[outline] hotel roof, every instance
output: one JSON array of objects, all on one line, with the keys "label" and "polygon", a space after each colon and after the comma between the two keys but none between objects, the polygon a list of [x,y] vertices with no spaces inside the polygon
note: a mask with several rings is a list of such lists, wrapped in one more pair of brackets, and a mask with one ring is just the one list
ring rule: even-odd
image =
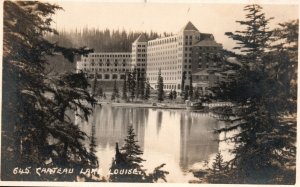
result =
[{"label": "hotel roof", "polygon": [[194,45],[195,46],[209,46],[220,47],[223,46],[219,43],[218,43],[214,40],[210,38],[205,38],[207,39],[202,40]]},{"label": "hotel roof", "polygon": [[139,37],[132,43],[143,42],[147,42],[147,40],[145,34],[140,34]]},{"label": "hotel roof", "polygon": [[183,27],[184,28],[180,30],[182,31],[186,31],[190,30],[195,31],[199,31],[190,21]]}]

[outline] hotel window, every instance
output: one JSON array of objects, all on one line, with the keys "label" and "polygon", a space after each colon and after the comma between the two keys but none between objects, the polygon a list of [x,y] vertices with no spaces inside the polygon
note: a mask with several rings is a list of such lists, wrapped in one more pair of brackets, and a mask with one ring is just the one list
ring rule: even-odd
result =
[{"label": "hotel window", "polygon": [[105,74],[104,78],[107,79],[111,78],[110,77],[110,75],[109,74]]},{"label": "hotel window", "polygon": [[102,74],[97,74],[97,79],[102,79]]}]

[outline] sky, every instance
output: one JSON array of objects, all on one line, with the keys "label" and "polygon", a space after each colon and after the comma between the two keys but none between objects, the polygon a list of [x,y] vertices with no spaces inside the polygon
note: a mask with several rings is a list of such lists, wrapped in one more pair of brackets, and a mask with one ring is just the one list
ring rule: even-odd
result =
[{"label": "sky", "polygon": [[[59,11],[53,17],[55,22],[52,26],[58,30],[65,29],[63,30],[79,29],[83,27],[105,29],[117,29],[131,31],[153,31],[161,33],[165,32],[170,33],[177,33],[189,20],[197,27],[200,32],[213,33],[217,42],[222,43],[224,48],[231,49],[236,43],[223,34],[226,32],[232,32],[241,28],[235,20],[243,20],[245,15],[243,8],[245,4],[214,3],[210,4],[205,1],[195,1],[192,3],[173,3],[155,3],[151,2],[143,3],[147,0],[136,2],[119,2],[79,1],[65,1],[53,2],[63,7],[64,11]],[[279,23],[288,21],[299,18],[298,4],[272,4],[270,3],[261,5],[267,17],[274,17],[270,24],[270,28],[274,28]]]}]

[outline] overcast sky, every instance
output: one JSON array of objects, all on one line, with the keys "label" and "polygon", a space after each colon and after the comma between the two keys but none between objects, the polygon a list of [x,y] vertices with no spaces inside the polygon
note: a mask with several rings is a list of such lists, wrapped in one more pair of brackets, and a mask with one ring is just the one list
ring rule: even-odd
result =
[{"label": "overcast sky", "polygon": [[[245,12],[243,10],[244,4],[226,4],[188,3],[127,3],[107,3],[94,1],[90,2],[76,1],[59,1],[61,2],[54,2],[64,8],[64,11],[59,11],[54,17],[55,23],[53,26],[59,30],[63,29],[67,30],[86,27],[103,29],[107,28],[112,29],[124,29],[128,31],[148,31],[152,30],[160,33],[165,32],[170,32],[177,33],[189,20],[198,28],[200,32],[212,33],[217,41],[223,44],[224,48],[231,49],[234,45],[233,41],[224,35],[225,32],[238,30],[240,25],[234,21],[244,19]],[[271,21],[270,26],[273,29],[276,24],[298,18],[298,5],[277,4],[273,5],[269,4],[262,4],[263,10],[266,13],[266,17],[274,17],[275,19]]]}]

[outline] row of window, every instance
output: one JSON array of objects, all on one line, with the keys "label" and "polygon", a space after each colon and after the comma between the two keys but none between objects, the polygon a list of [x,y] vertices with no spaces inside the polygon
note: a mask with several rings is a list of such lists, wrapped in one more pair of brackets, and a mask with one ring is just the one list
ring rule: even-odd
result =
[{"label": "row of window", "polygon": [[92,71],[93,73],[93,71],[100,72],[115,72],[113,71],[118,72],[123,72],[131,70],[129,69],[116,69],[110,68],[112,69],[106,68],[108,69],[93,68],[89,69],[87,68],[83,68],[84,71],[88,72]]},{"label": "row of window", "polygon": [[[172,84],[165,84],[164,87],[164,89],[171,89],[175,90],[176,89],[176,85]],[[178,84],[177,89],[181,89],[180,84]],[[158,87],[158,85],[155,85],[156,90]]]},{"label": "row of window", "polygon": [[[161,72],[161,75],[177,75],[177,72]],[[153,73],[149,73],[146,75],[151,76],[157,76],[158,75],[158,71]],[[179,71],[178,73],[180,74]]]},{"label": "row of window", "polygon": [[144,64],[137,63],[137,66],[146,66],[146,64],[142,63]]},{"label": "row of window", "polygon": [[177,59],[177,57],[175,56],[166,56],[168,57],[164,56],[163,57],[159,57],[153,58],[149,57],[148,60],[149,62],[154,61],[161,61],[173,59]]},{"label": "row of window", "polygon": [[152,67],[150,66],[155,66],[170,65],[176,65],[176,61],[171,61],[159,62],[159,63],[155,61],[156,62],[148,62],[148,66]]},{"label": "row of window", "polygon": [[168,45],[167,46],[163,46],[153,47],[149,47],[147,48],[149,53],[149,51],[156,51],[161,50],[165,49],[163,50],[170,49],[177,49],[177,45]]},{"label": "row of window", "polygon": [[131,57],[131,54],[90,54],[87,56],[92,57]]},{"label": "row of window", "polygon": [[170,43],[177,42],[177,38],[175,37],[171,38],[167,38],[154,41],[150,41],[148,42],[148,46],[152,46],[157,45],[166,44]]},{"label": "row of window", "polygon": [[177,50],[167,50],[163,51],[159,50],[159,52],[155,51],[157,52],[149,52],[147,53],[149,57],[150,56],[154,56],[163,55],[170,54],[177,55]]},{"label": "row of window", "polygon": [[[102,74],[104,75],[100,74],[98,74],[96,75],[97,79],[125,79],[125,74],[121,74],[119,77],[118,74],[111,74],[113,75],[109,74]],[[88,77],[92,79],[92,77],[93,79],[95,75],[93,74],[89,74]]]},{"label": "row of window", "polygon": [[158,71],[159,69],[164,70],[175,70],[178,68],[175,66],[168,66],[164,67],[166,66],[154,67],[150,67],[148,66],[147,70],[150,71]]},{"label": "row of window", "polygon": [[[175,75],[174,77],[165,77],[162,79],[166,81],[169,80],[176,80],[176,79]],[[158,77],[149,77],[150,81],[157,81],[158,79]],[[180,76],[179,75],[178,79],[182,78]]]},{"label": "row of window", "polygon": [[111,62],[115,61],[113,62],[119,62],[117,61],[122,62],[127,62],[125,61],[129,62],[131,60],[129,59],[90,59],[84,58],[83,61],[86,62],[98,62],[96,61],[101,62],[106,62],[104,61],[109,62],[113,61]]},{"label": "row of window", "polygon": [[[97,65],[101,67],[104,66],[108,66],[106,67],[113,66],[113,64],[108,63],[104,64],[100,63],[91,63],[91,66],[97,66]],[[124,64],[126,63],[119,64],[115,63],[114,66],[119,66],[117,65],[125,67],[126,65],[129,66],[131,65],[129,64]],[[84,63],[83,66],[86,67],[90,64]]]}]

